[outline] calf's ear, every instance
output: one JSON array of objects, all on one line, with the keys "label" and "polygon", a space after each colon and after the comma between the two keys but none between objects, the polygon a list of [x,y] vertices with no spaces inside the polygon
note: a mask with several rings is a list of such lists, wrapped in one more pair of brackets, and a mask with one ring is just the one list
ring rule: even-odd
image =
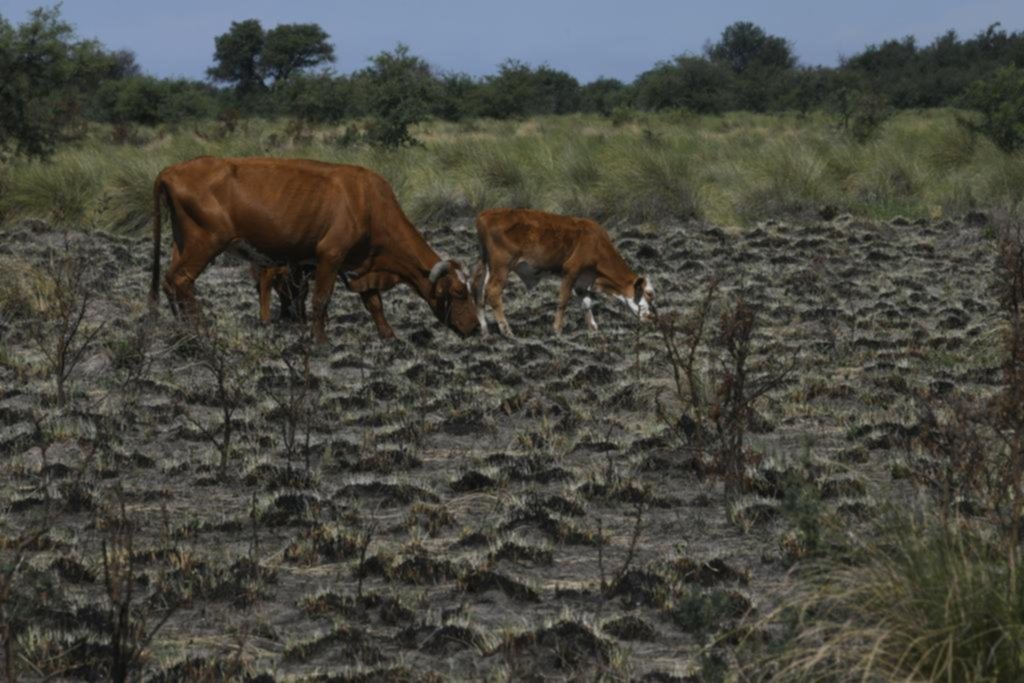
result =
[{"label": "calf's ear", "polygon": [[634,284],[634,302],[638,304],[643,297],[646,286],[646,278],[642,276],[637,278]]}]

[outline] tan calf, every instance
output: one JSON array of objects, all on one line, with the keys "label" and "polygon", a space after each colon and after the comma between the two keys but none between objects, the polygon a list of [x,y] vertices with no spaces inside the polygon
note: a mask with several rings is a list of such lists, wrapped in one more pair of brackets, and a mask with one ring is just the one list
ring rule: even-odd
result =
[{"label": "tan calf", "polygon": [[503,311],[502,294],[510,273],[516,273],[530,290],[543,275],[560,276],[561,285],[554,323],[554,332],[559,335],[563,328],[565,310],[573,291],[582,297],[586,323],[591,330],[598,329],[592,311],[591,292],[597,291],[621,301],[642,320],[651,319],[654,290],[648,278],[637,275],[624,261],[601,226],[592,220],[523,209],[493,209],[480,213],[476,222],[482,258],[473,271],[473,291],[482,334],[487,332],[485,313],[487,304],[492,308],[502,334],[509,337],[514,336]]}]

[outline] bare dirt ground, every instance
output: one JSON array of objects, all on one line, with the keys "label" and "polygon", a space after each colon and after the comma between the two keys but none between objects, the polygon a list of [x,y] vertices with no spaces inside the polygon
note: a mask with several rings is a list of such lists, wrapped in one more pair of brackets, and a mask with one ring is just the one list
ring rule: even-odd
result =
[{"label": "bare dirt ground", "polygon": [[[2,236],[0,260],[40,269],[67,245],[102,285],[87,311],[83,330],[104,325],[72,377],[68,405],[59,409],[31,323],[11,312],[0,324],[0,548],[12,590],[0,598],[17,634],[17,670],[26,680],[56,674],[87,679],[107,677],[116,623],[108,577],[132,568],[130,621],[144,650],[136,663],[153,680],[308,677],[316,680],[531,679],[674,680],[715,676],[735,664],[736,624],[771,608],[779,583],[822,533],[859,534],[882,506],[907,502],[901,463],[917,422],[908,393],[988,388],[998,381],[995,305],[989,289],[995,246],[983,222],[869,223],[842,216],[836,220],[729,230],[698,223],[612,228],[613,238],[628,261],[654,279],[661,311],[689,309],[714,273],[729,291],[743,286],[760,320],[760,339],[798,363],[789,380],[758,403],[749,446],[760,455],[749,475],[753,490],[727,506],[719,479],[700,475],[680,433],[658,413],[678,417],[670,366],[654,328],[638,328],[619,304],[605,300],[594,308],[601,332],[588,334],[576,303],[561,339],[551,332],[557,284],[549,281],[528,294],[516,280],[506,291],[506,311],[520,339],[456,339],[408,289],[385,295],[386,312],[400,339],[382,345],[357,298],[338,287],[332,305],[328,350],[313,356],[305,379],[297,325],[258,326],[256,295],[246,266],[223,259],[201,277],[196,287],[218,329],[233,343],[226,370],[236,409],[227,479],[218,476],[221,405],[214,377],[165,307],[155,325],[145,318],[150,241],[23,226]],[[476,255],[470,222],[424,232],[433,246],[467,262]],[[315,407],[311,420],[297,419],[298,445],[287,452],[288,396],[300,386]],[[139,377],[131,347],[141,329],[151,366]]]}]

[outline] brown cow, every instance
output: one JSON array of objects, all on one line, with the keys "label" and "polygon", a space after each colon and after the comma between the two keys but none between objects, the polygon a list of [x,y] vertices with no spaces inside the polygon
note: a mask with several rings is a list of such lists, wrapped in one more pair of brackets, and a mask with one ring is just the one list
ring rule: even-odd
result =
[{"label": "brown cow", "polygon": [[636,275],[618,253],[605,230],[592,220],[523,209],[494,209],[481,212],[476,222],[481,251],[481,260],[474,269],[473,288],[482,334],[486,334],[486,304],[492,307],[502,335],[513,336],[503,310],[502,293],[510,273],[515,272],[530,290],[544,274],[560,276],[562,280],[554,324],[555,334],[561,334],[567,304],[573,291],[582,296],[586,323],[591,330],[598,329],[592,313],[590,293],[596,290],[621,301],[642,320],[651,320],[654,291],[649,279]]},{"label": "brown cow", "polygon": [[325,329],[327,309],[337,276],[342,273],[348,288],[359,293],[382,338],[395,336],[384,316],[380,293],[405,282],[427,302],[439,320],[462,336],[471,334],[479,324],[462,268],[456,261],[442,260],[404,215],[388,182],[366,168],[304,160],[202,157],[164,168],[154,182],[154,248],[150,299],[155,306],[160,282],[160,201],[165,197],[170,209],[173,237],[172,259],[162,284],[173,309],[196,315],[199,310],[193,284],[209,262],[227,248],[263,266],[313,266],[313,332],[317,343],[326,343]]},{"label": "brown cow", "polygon": [[256,284],[260,308],[260,320],[264,323],[269,323],[271,319],[271,303],[272,293],[276,292],[280,302],[282,320],[302,322],[306,322],[306,307],[305,302],[308,295],[310,270],[297,268],[293,269],[288,266],[275,266],[261,267],[254,263],[251,266],[251,275]]}]

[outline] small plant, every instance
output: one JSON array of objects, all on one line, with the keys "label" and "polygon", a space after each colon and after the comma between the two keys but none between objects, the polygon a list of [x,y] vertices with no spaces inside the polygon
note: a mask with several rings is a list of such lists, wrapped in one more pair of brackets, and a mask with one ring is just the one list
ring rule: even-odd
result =
[{"label": "small plant", "polygon": [[373,541],[377,526],[377,521],[375,519],[367,525],[363,533],[360,534],[358,542],[358,554],[359,558],[356,570],[357,584],[357,599],[361,599],[363,594],[363,579],[368,575],[367,564],[367,553],[370,546]]},{"label": "small plant", "polygon": [[[720,306],[717,325],[709,330],[718,286],[718,280],[712,280],[701,302],[689,317],[659,316],[659,328],[673,373],[677,398],[685,409],[676,419],[671,418],[659,401],[660,417],[697,452],[699,466],[724,476],[726,498],[731,501],[747,487],[746,469],[754,457],[746,445],[746,432],[754,414],[754,404],[764,395],[780,386],[789,376],[795,364],[780,363],[774,349],[755,346],[756,314],[742,294],[736,295],[731,302]],[[705,373],[699,369],[704,364],[709,368]]]},{"label": "small plant", "polygon": [[28,561],[28,553],[44,535],[49,523],[37,530],[27,533],[0,560],[0,645],[3,649],[3,664],[4,680],[14,683],[17,679],[19,654],[18,649],[18,639],[22,632],[37,620],[39,605],[36,599],[37,591],[56,593],[55,586],[51,585],[50,577],[32,568]]},{"label": "small plant", "polygon": [[136,600],[135,590],[138,578],[136,571],[136,555],[134,549],[134,523],[127,517],[123,495],[119,495],[117,516],[106,520],[97,525],[105,528],[106,532],[102,542],[102,556],[103,578],[108,604],[108,619],[111,643],[110,653],[111,661],[109,676],[118,683],[136,678],[144,650],[173,613],[174,609],[168,609],[159,621],[150,628],[147,622],[148,613]]},{"label": "small plant", "polygon": [[287,459],[290,474],[292,463],[296,455],[302,455],[307,476],[310,470],[312,424],[319,393],[319,381],[312,375],[310,364],[313,345],[305,327],[295,348],[282,350],[279,356],[287,369],[288,375],[283,391],[271,391],[270,395],[278,407],[281,417],[281,440]]},{"label": "small plant", "polygon": [[[645,502],[636,502],[634,509],[634,523],[626,556],[620,569],[612,583],[612,585],[619,581],[627,574],[634,559],[636,552],[643,530],[643,519],[646,508]],[[602,567],[602,576],[603,574],[603,565]]]},{"label": "small plant", "polygon": [[233,418],[246,398],[252,375],[251,371],[256,357],[244,351],[239,344],[228,338],[211,323],[199,321],[195,327],[191,345],[194,352],[196,365],[214,381],[216,401],[222,418],[218,427],[209,427],[194,418],[186,411],[186,419],[195,427],[216,447],[220,454],[219,477],[226,479],[228,465],[232,451],[232,442],[234,429]]},{"label": "small plant", "polygon": [[112,436],[121,430],[130,419],[137,407],[152,369],[155,358],[153,351],[154,338],[152,326],[146,319],[140,318],[124,336],[117,336],[107,342],[107,350],[110,357],[110,386],[103,400],[107,407],[107,413],[96,427]]},{"label": "small plant", "polygon": [[692,313],[685,317],[668,314],[658,315],[657,323],[673,374],[677,398],[684,407],[684,411],[676,421],[668,420],[659,402],[659,411],[664,419],[689,442],[694,444],[698,450],[703,450],[709,431],[707,425],[708,396],[701,368],[703,360],[700,354],[720,284],[718,278],[713,278],[706,286],[705,293]]},{"label": "small plant", "polygon": [[86,263],[72,254],[70,243],[65,241],[63,252],[50,252],[44,275],[52,282],[52,299],[49,306],[42,311],[42,315],[30,321],[29,331],[38,349],[46,360],[48,371],[53,378],[56,391],[56,402],[59,407],[64,407],[68,400],[68,390],[71,378],[106,324],[90,325],[86,319],[96,295],[96,287],[89,277],[90,269]]},{"label": "small plant", "polygon": [[[716,383],[714,403],[710,407],[709,414],[718,438],[719,464],[724,477],[726,498],[730,499],[745,488],[745,472],[751,456],[745,444],[746,431],[753,415],[753,405],[757,400],[783,383],[793,369],[793,365],[782,365],[773,359],[774,354],[754,347],[756,320],[755,312],[742,295],[737,295],[732,304],[722,311],[714,344],[719,350],[719,371]],[[762,355],[760,362],[755,362],[755,354]]]}]

